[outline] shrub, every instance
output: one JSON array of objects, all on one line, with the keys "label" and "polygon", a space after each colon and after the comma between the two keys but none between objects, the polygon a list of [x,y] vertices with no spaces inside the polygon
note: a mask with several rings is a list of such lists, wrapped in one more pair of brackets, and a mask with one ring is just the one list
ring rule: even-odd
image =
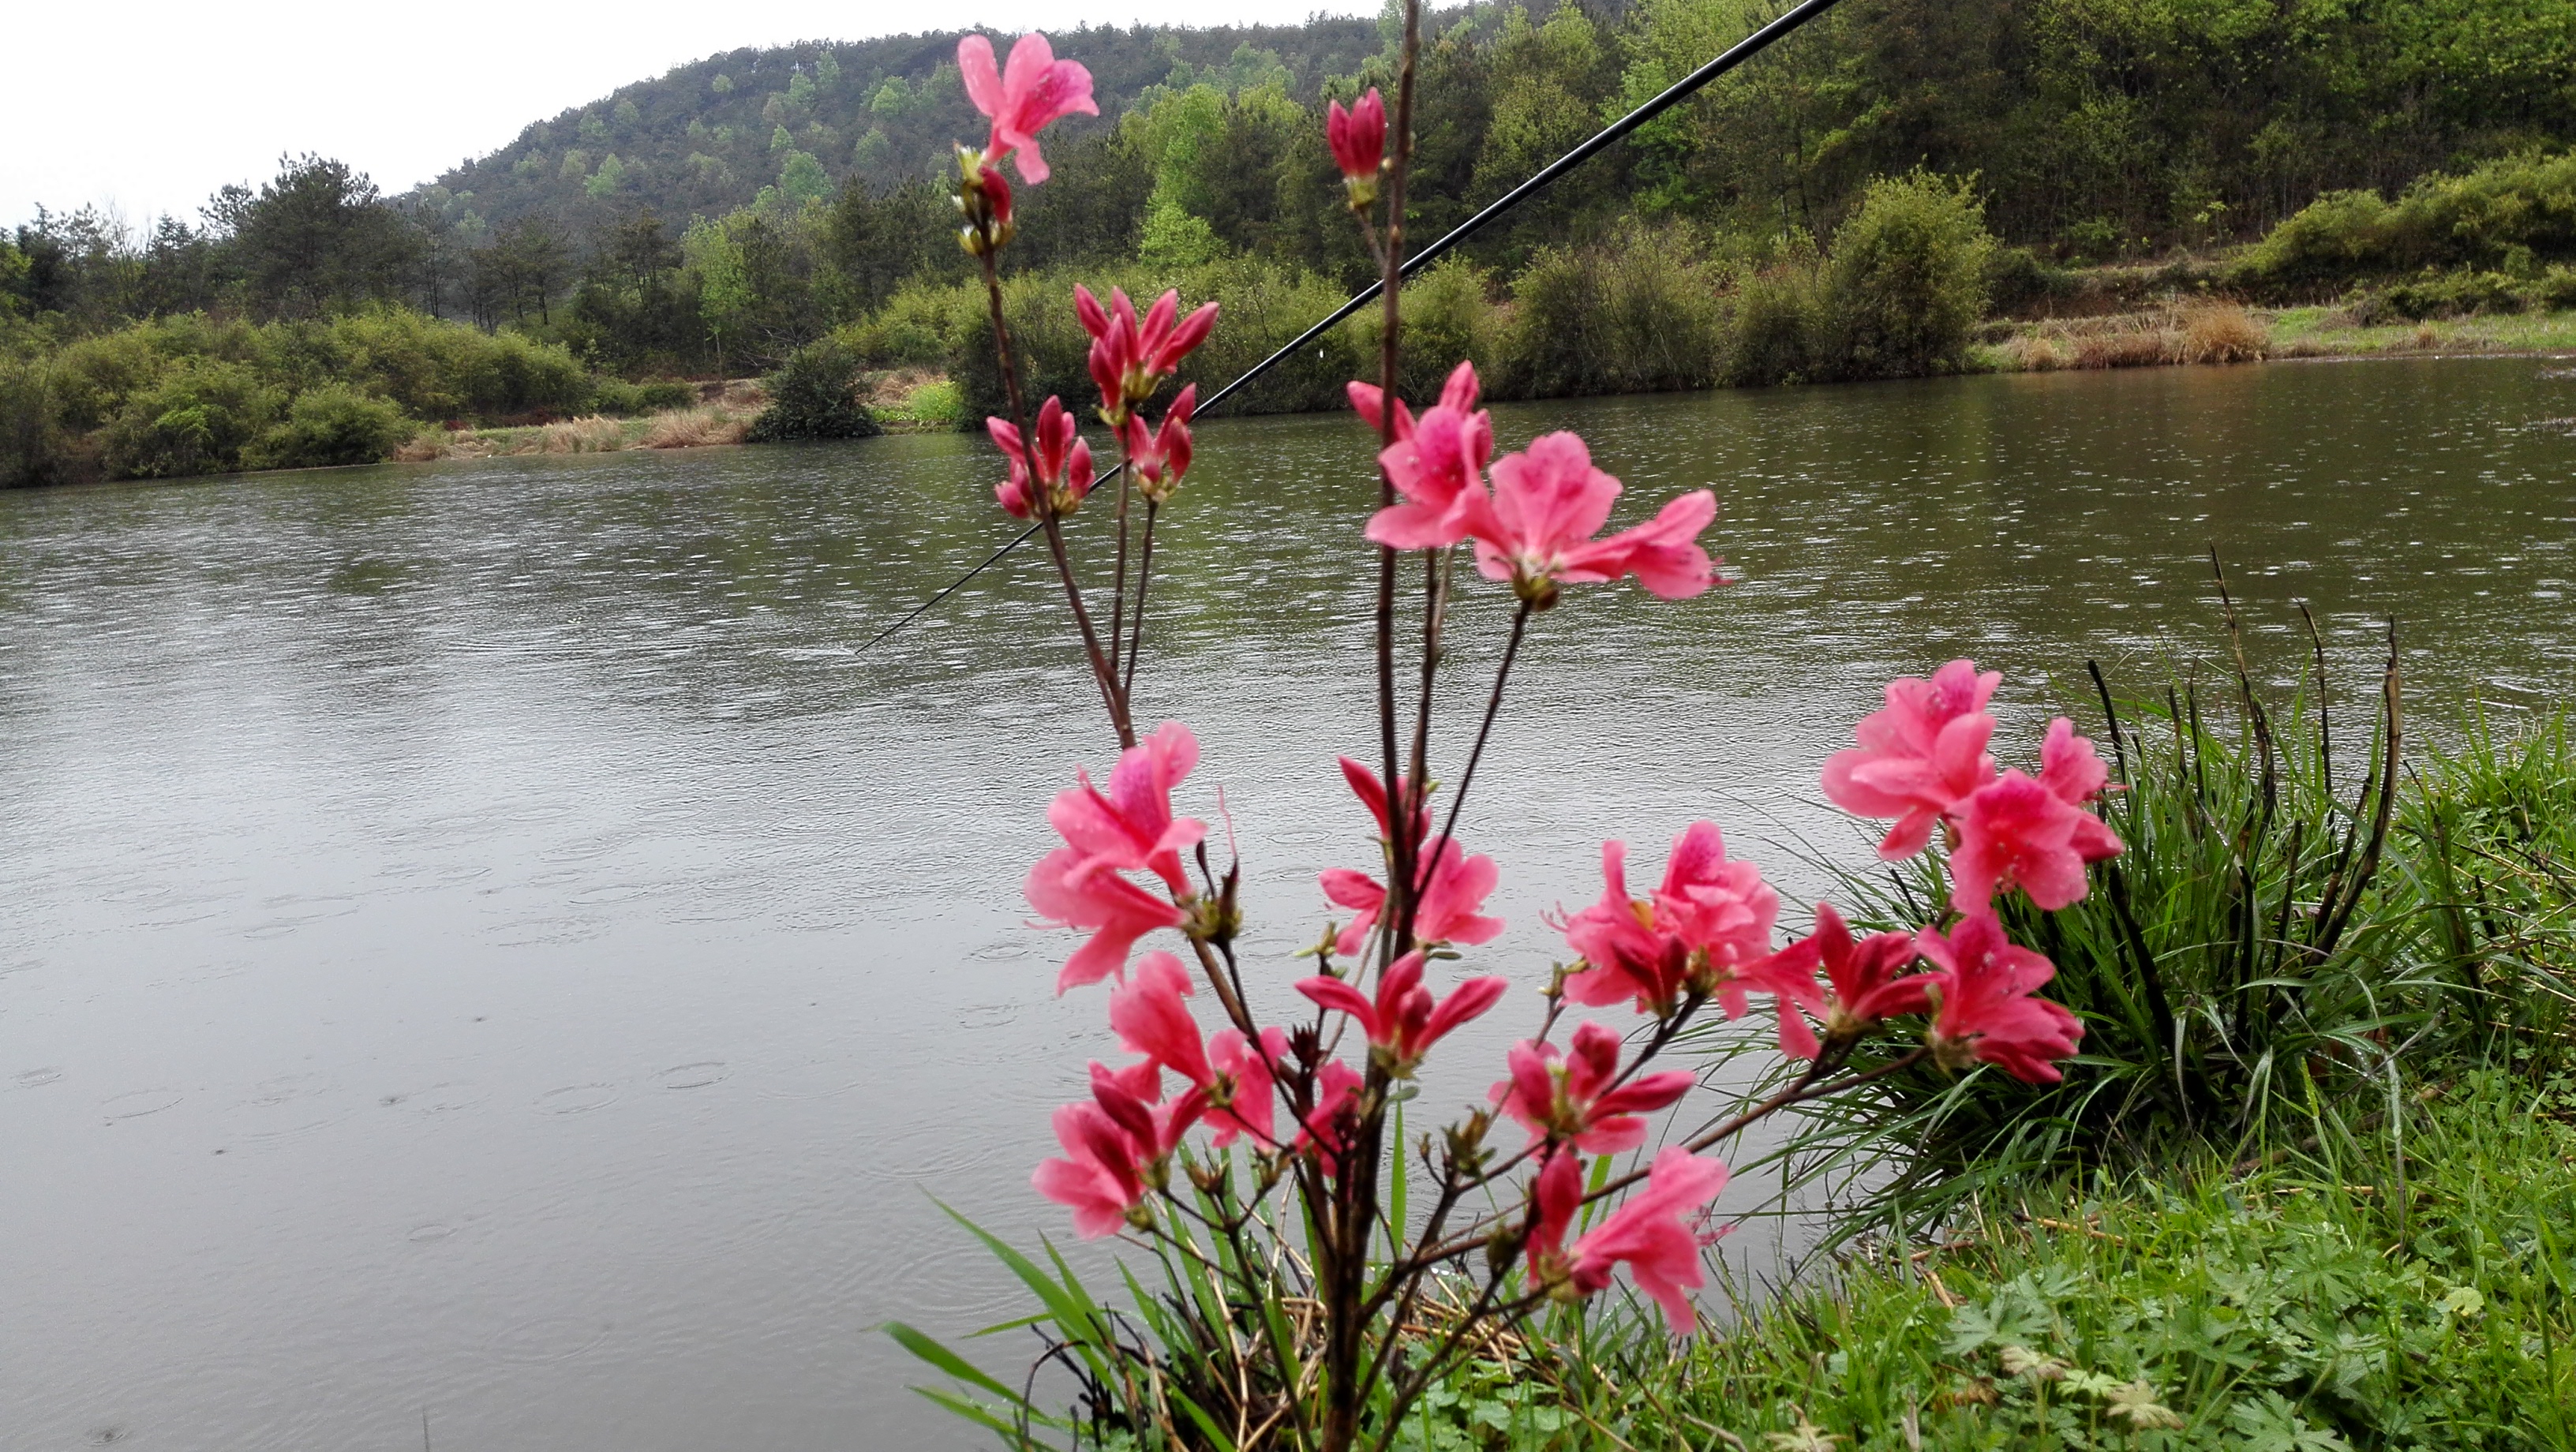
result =
[{"label": "shrub", "polygon": [[2526,303],[2514,280],[2498,272],[2484,271],[2427,276],[2390,286],[2379,294],[2387,312],[2397,318],[2413,321],[2491,313],[2518,313]]},{"label": "shrub", "polygon": [[242,452],[279,414],[277,395],[242,364],[199,358],[169,369],[154,385],[129,395],[101,435],[102,459],[111,477],[174,477],[230,471],[240,468]]},{"label": "shrub", "polygon": [[2241,284],[2292,292],[2359,277],[2401,274],[2428,268],[2494,269],[2576,257],[2576,149],[2561,153],[2536,151],[2488,162],[2461,176],[2432,173],[2418,179],[2393,203],[2365,190],[2329,193],[2279,225],[2242,260],[2234,276]]},{"label": "shrub", "polygon": [[[1410,399],[1436,398],[1448,372],[1461,360],[1473,361],[1481,378],[1494,379],[1507,347],[1501,315],[1489,296],[1490,274],[1455,253],[1410,279],[1404,290],[1403,346],[1399,354],[1399,393]],[[1353,318],[1351,345],[1356,356],[1353,376],[1376,377],[1383,314],[1373,305]]]},{"label": "shrub", "polygon": [[1986,304],[1986,270],[1994,245],[1969,184],[1919,170],[1906,176],[1881,179],[1870,184],[1856,213],[1836,232],[1825,274],[1826,310],[1834,372],[1848,379],[1913,376],[1961,370]]},{"label": "shrub", "polygon": [[2006,316],[2023,316],[2040,310],[2044,305],[2077,297],[2082,287],[2076,273],[2049,264],[2028,247],[1995,247],[1989,253],[1983,274],[1991,312]]},{"label": "shrub", "polygon": [[287,468],[356,465],[383,461],[420,428],[391,401],[364,395],[342,384],[330,384],[298,395],[282,420],[242,452],[245,468]]},{"label": "shrub", "polygon": [[617,416],[634,416],[684,408],[696,402],[697,390],[693,384],[679,380],[653,380],[637,383],[613,377],[601,377],[596,382],[590,406],[599,413]]},{"label": "shrub", "polygon": [[868,437],[883,431],[854,394],[858,360],[841,344],[827,337],[798,349],[764,382],[771,401],[750,427],[745,439],[751,442]]},{"label": "shrub", "polygon": [[88,461],[75,447],[73,439],[55,423],[56,406],[51,378],[42,364],[0,364],[0,489],[37,486],[71,481],[85,472]]},{"label": "shrub", "polygon": [[1717,380],[1727,335],[1719,277],[1695,239],[1677,226],[1652,228],[1627,223],[1590,248],[1543,248],[1513,284],[1514,306],[1505,385],[1515,392],[1542,397],[1708,387]]},{"label": "shrub", "polygon": [[1820,268],[1812,259],[1794,258],[1744,276],[1738,287],[1735,311],[1724,352],[1723,375],[1734,386],[1761,386],[1801,382],[1818,375],[1824,342],[1825,308]]}]

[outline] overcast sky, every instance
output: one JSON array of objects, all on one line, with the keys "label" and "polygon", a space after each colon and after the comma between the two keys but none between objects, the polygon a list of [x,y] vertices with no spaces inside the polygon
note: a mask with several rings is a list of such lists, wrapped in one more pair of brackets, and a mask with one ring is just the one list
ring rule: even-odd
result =
[{"label": "overcast sky", "polygon": [[455,0],[416,6],[347,4],[347,0],[127,0],[122,3],[13,5],[8,50],[18,58],[1,73],[0,226],[30,219],[38,203],[65,212],[85,203],[112,204],[133,224],[168,211],[189,218],[219,184],[268,178],[282,152],[314,151],[356,164],[390,195],[511,140],[524,125],[709,53],[809,39],[850,39],[971,23],[1064,30],[1077,24],[1298,22],[1313,12],[1376,13],[1370,0],[980,0],[965,4],[785,0],[713,5],[653,0]]}]

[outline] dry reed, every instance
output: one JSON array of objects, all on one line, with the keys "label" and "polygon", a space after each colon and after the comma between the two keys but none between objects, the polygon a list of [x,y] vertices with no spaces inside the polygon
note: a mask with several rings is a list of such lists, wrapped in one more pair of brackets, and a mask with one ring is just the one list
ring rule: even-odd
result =
[{"label": "dry reed", "polygon": [[639,445],[648,449],[669,449],[740,443],[747,427],[746,421],[719,408],[664,411],[655,415],[646,428]]},{"label": "dry reed", "polygon": [[2260,360],[2264,355],[2269,338],[2264,328],[2243,306],[2234,303],[2211,302],[2182,310],[2177,362],[2208,364],[2225,364]]}]

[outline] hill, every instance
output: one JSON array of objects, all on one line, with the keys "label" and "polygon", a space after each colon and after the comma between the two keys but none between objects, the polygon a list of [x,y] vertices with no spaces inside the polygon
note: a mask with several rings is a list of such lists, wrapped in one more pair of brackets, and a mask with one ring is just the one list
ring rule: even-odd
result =
[{"label": "hill", "polygon": [[[954,60],[960,30],[850,42],[814,42],[712,55],[528,126],[512,143],[418,188],[405,199],[473,243],[509,224],[541,214],[578,234],[641,209],[684,223],[692,214],[713,217],[755,204],[770,186],[788,195],[827,197],[852,180],[877,189],[944,169],[954,141],[979,139],[983,123],[965,98]],[[1068,142],[1112,128],[1121,114],[1162,94],[1208,83],[1230,94],[1267,82],[1310,104],[1327,76],[1353,74],[1383,44],[1375,20],[1318,17],[1301,26],[1082,28],[1055,37],[1061,54],[1079,56],[1093,73],[1099,118],[1071,118],[1050,135]]]}]

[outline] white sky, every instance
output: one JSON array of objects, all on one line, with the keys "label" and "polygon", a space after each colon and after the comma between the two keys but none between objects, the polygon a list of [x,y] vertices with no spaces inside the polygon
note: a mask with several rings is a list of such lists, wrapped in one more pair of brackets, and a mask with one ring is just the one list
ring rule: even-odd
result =
[{"label": "white sky", "polygon": [[314,0],[126,0],[122,3],[12,6],[0,85],[0,227],[31,219],[38,203],[65,212],[87,203],[111,204],[133,225],[164,212],[189,218],[221,183],[267,179],[281,153],[315,151],[359,166],[390,195],[510,141],[524,125],[706,54],[811,39],[848,40],[976,23],[1057,31],[1082,23],[1296,23],[1315,11],[1375,14],[1374,0],[973,0],[964,4],[898,4],[885,0],[778,0],[712,6],[668,0],[452,0],[413,7]]}]

